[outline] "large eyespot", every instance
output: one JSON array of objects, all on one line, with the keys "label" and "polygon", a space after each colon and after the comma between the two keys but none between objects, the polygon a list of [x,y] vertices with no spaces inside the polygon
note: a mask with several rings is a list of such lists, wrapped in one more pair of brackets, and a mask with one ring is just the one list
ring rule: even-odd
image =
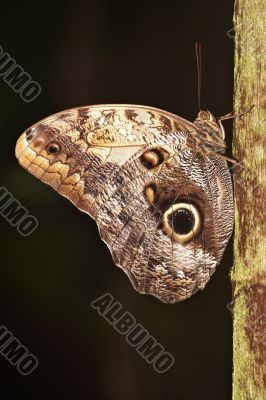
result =
[{"label": "large eyespot", "polygon": [[193,204],[187,203],[177,203],[172,206],[164,213],[163,218],[163,229],[166,234],[173,240],[180,243],[186,243],[194,237],[200,232],[202,224],[201,221],[201,216],[199,211]]},{"label": "large eyespot", "polygon": [[155,149],[150,149],[145,152],[141,155],[140,159],[144,167],[148,169],[151,169],[156,167],[163,163],[169,156],[169,153],[165,150],[161,148],[153,148]]},{"label": "large eyespot", "polygon": [[53,155],[58,153],[60,149],[58,144],[54,143],[50,143],[47,147],[47,151],[49,154],[53,154]]}]

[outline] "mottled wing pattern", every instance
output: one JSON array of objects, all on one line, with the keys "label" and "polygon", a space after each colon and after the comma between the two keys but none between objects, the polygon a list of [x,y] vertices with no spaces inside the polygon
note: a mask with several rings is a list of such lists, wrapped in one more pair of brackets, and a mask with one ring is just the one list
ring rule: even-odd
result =
[{"label": "mottled wing pattern", "polygon": [[[52,187],[75,204],[78,208],[96,219],[101,236],[111,250],[115,263],[126,272],[137,290],[142,293],[149,293],[166,302],[173,302],[185,299],[207,283],[221,257],[232,230],[233,219],[232,190],[230,177],[226,163],[215,147],[220,145],[219,128],[213,121],[216,131],[209,124],[206,134],[201,137],[200,132],[205,126],[205,120],[210,114],[202,112],[194,124],[168,112],[150,107],[133,105],[101,105],[76,108],[58,113],[39,122],[23,133],[17,141],[16,155],[21,165],[32,174]],[[177,220],[184,222],[181,230]]]},{"label": "mottled wing pattern", "polygon": [[[75,204],[80,209],[93,217],[92,209],[97,193],[104,186],[105,180],[121,167],[135,152],[148,143],[153,141],[162,136],[166,136],[174,131],[183,130],[192,132],[196,129],[193,124],[180,117],[162,110],[150,107],[135,105],[98,105],[71,109],[53,115],[40,121],[22,134],[17,143],[16,150],[16,155],[21,165],[31,173],[52,187]],[[48,143],[57,143],[60,147],[60,152],[55,155],[47,154]]]},{"label": "mottled wing pattern", "polygon": [[[123,169],[106,182],[104,189],[96,198],[95,216],[102,238],[107,244],[113,255],[114,262],[127,273],[136,290],[154,295],[164,302],[175,302],[188,298],[199,289],[203,289],[214,271],[221,258],[227,242],[231,234],[233,223],[231,179],[226,162],[215,153],[203,154],[196,141],[186,132],[179,132],[161,138],[142,149],[123,165]],[[196,205],[203,221],[201,231],[185,244],[176,242],[163,230],[163,216],[166,211],[181,201]],[[167,152],[170,156],[157,168],[148,170],[142,161],[143,155],[154,149]],[[156,196],[149,196],[149,190],[156,190]]]}]

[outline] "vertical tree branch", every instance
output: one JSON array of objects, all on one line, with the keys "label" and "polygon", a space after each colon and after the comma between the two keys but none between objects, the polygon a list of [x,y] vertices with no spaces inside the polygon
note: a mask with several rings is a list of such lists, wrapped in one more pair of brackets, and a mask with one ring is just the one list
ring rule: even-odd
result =
[{"label": "vertical tree branch", "polygon": [[242,161],[246,168],[241,171],[235,171],[234,176],[236,216],[235,231],[235,262],[231,276],[233,288],[234,310],[234,329],[233,340],[234,344],[233,400],[266,400],[266,321],[265,317],[266,307],[266,262],[265,207],[265,182],[266,114],[266,76],[265,72],[266,50],[266,25],[265,0],[236,0],[234,20],[235,28],[235,91],[234,106],[236,113],[254,104],[255,108],[249,113],[235,121],[234,132],[234,154],[237,159]]}]

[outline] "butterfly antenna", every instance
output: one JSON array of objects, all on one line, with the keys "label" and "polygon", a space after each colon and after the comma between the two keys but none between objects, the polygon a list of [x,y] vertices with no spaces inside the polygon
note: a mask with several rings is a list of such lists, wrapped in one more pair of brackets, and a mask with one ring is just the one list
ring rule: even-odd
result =
[{"label": "butterfly antenna", "polygon": [[202,51],[202,45],[198,43],[195,43],[196,60],[197,66],[197,71],[198,95],[198,106],[200,112],[201,110],[201,96],[202,78],[202,59],[201,55]]}]

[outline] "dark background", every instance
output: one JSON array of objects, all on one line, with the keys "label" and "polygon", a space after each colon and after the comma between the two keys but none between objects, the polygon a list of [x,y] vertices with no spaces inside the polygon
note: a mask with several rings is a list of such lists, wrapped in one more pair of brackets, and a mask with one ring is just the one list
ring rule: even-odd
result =
[{"label": "dark background", "polygon": [[[193,121],[197,111],[197,86],[194,44],[197,40],[203,44],[203,85],[202,108],[208,108],[216,115],[223,115],[232,110],[233,74],[233,41],[225,33],[232,27],[233,1],[155,1],[90,0],[46,2],[24,1],[1,4],[0,45],[43,87],[40,96],[31,103],[25,103],[1,78],[0,85],[1,180],[0,186],[4,185],[39,220],[39,227],[31,236],[24,238],[1,217],[0,221],[1,233],[0,325],[5,324],[14,334],[39,360],[39,367],[30,376],[22,376],[4,358],[0,356],[1,397],[36,399],[89,399],[118,400],[169,399],[188,400],[209,399],[224,400],[231,399],[232,347],[231,315],[226,306],[230,302],[231,290],[228,273],[232,264],[232,245],[228,246],[221,264],[204,291],[181,303],[167,305],[150,296],[140,295],[135,292],[125,274],[115,266],[107,248],[100,240],[96,225],[89,217],[75,209],[72,204],[22,169],[15,159],[14,148],[17,136],[29,126],[50,114],[76,106],[101,103],[137,103],[163,108]],[[112,327],[90,307],[90,301],[109,291],[167,350],[175,356],[175,364],[167,373],[160,375],[138,355]],[[229,144],[231,124],[226,124]],[[9,397],[2,396],[6,389]]]}]

